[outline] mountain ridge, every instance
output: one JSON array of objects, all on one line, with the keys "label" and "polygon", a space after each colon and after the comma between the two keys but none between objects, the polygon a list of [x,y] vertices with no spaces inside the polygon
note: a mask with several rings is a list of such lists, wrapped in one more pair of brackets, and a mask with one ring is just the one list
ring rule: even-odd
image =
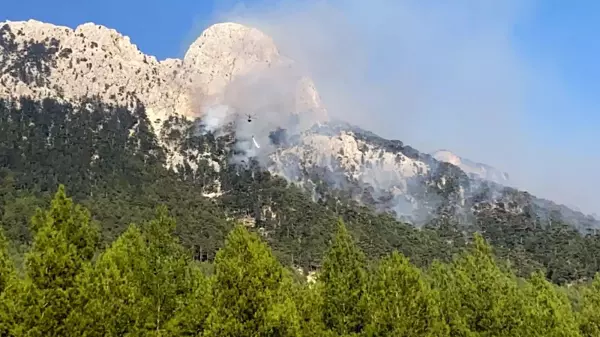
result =
[{"label": "mountain ridge", "polygon": [[[134,106],[137,98],[144,104],[155,127],[160,128],[160,122],[172,115],[191,117],[200,115],[204,102],[198,101],[198,96],[218,101],[226,86],[231,79],[252,72],[254,67],[276,65],[280,60],[279,52],[271,39],[256,29],[233,23],[221,23],[210,26],[190,46],[183,59],[170,58],[159,62],[154,56],[143,54],[130,39],[113,29],[91,23],[81,24],[74,29],[34,20],[0,22],[0,35],[2,50],[0,61],[0,71],[2,75],[0,95],[4,97],[27,95],[38,98],[50,96],[61,97],[69,101],[75,101],[83,96],[98,95],[105,101]],[[311,79],[304,77],[298,80],[298,98],[300,107],[326,114]],[[9,72],[16,57],[11,58],[11,54],[24,58],[24,73],[18,74]],[[37,52],[46,64],[28,62]],[[44,82],[40,75],[45,75],[48,81]]]},{"label": "mountain ridge", "polygon": [[[166,147],[170,166],[198,169],[200,160],[211,159],[214,175],[228,165],[257,160],[263,168],[311,190],[317,200],[316,186],[322,181],[337,188],[349,190],[351,197],[385,212],[390,211],[414,223],[425,223],[437,212],[447,212],[453,205],[466,209],[453,216],[499,209],[519,213],[525,212],[524,205],[543,204],[555,210],[562,208],[530,198],[528,194],[496,184],[472,181],[462,164],[471,164],[463,159],[458,164],[444,165],[432,155],[422,153],[396,140],[385,140],[370,132],[345,124],[337,124],[330,119],[309,76],[295,72],[292,61],[281,55],[270,38],[256,29],[233,23],[220,23],[207,28],[191,46],[183,59],[168,59],[160,61],[139,51],[129,38],[108,27],[87,23],[72,29],[32,20],[0,23],[0,97],[11,98],[29,96],[38,99],[57,97],[74,103],[81,97],[98,96],[101,101],[123,104],[131,108],[143,105],[162,144]],[[167,139],[175,124],[170,121],[182,118],[189,122],[195,120],[206,128],[207,116],[216,117],[213,131],[230,132],[233,136],[228,144],[237,150],[234,158],[225,158],[183,147],[186,140]],[[286,131],[289,142],[284,146],[273,141],[273,133],[277,128]],[[218,179],[206,194],[216,196],[221,193]],[[250,123],[240,114],[259,115]],[[581,218],[578,212],[570,211],[574,217]],[[261,147],[254,147],[250,141],[256,141]],[[495,181],[484,174],[484,180]]]}]

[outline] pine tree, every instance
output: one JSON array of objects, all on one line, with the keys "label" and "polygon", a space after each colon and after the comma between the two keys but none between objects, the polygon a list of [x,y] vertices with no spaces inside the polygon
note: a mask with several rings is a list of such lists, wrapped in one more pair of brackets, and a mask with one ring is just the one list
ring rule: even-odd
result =
[{"label": "pine tree", "polygon": [[581,334],[586,337],[600,336],[600,273],[597,273],[590,287],[584,291],[582,307],[579,317]]},{"label": "pine tree", "polygon": [[14,303],[14,297],[18,295],[18,278],[17,280],[14,264],[8,252],[8,244],[0,225],[0,336],[8,336],[14,324],[14,316],[15,312]]},{"label": "pine tree", "polygon": [[0,294],[4,293],[4,292],[16,276],[14,264],[9,254],[8,247],[8,242],[5,237],[1,225],[0,228]]},{"label": "pine tree", "polygon": [[214,307],[207,320],[206,336],[297,336],[300,332],[298,314],[291,296],[291,277],[273,256],[269,248],[254,234],[249,233],[244,227],[238,224],[228,236],[224,247],[218,252],[215,262],[215,277],[213,285]]},{"label": "pine tree", "polygon": [[147,262],[151,272],[142,274],[141,284],[143,293],[150,301],[150,306],[148,307],[146,327],[148,333],[152,332],[157,335],[161,335],[163,330],[175,311],[180,307],[189,294],[196,290],[194,280],[190,266],[191,258],[180,244],[174,235],[176,224],[175,219],[169,216],[166,207],[161,206],[157,209],[155,219],[145,224],[143,232],[148,250]]},{"label": "pine tree", "polygon": [[442,315],[450,327],[452,336],[474,336],[478,334],[486,336],[513,336],[518,334],[523,323],[523,299],[520,293],[515,277],[501,270],[496,263],[490,247],[481,236],[477,234],[472,247],[453,262],[449,270],[439,264],[435,265],[431,274],[433,278],[435,287],[441,290],[442,299]]},{"label": "pine tree", "polygon": [[148,250],[142,234],[137,226],[131,225],[107,250],[100,255],[95,266],[88,267],[78,280],[79,292],[76,300],[79,310],[71,314],[66,323],[73,335],[102,336],[118,336],[139,333],[144,325],[144,308],[148,306],[149,300],[144,296],[140,283],[140,277],[147,273],[151,273],[147,260]]},{"label": "pine tree", "polygon": [[300,325],[302,337],[303,336],[327,337],[336,335],[332,331],[327,330],[323,322],[323,301],[321,289],[324,283],[318,283],[312,284],[304,282],[295,284],[293,292],[296,305],[300,318]]},{"label": "pine tree", "polygon": [[66,196],[65,188],[61,185],[55,195],[50,207],[47,211],[38,210],[32,220],[33,229],[35,233],[32,249],[27,253],[25,261],[26,277],[24,281],[22,293],[18,300],[19,324],[16,328],[15,334],[27,333],[28,336],[62,336],[66,335],[64,322],[71,312],[77,291],[76,284],[76,279],[90,262],[96,250],[98,241],[98,229],[91,223],[89,212],[78,205],[74,205],[71,199]]},{"label": "pine tree", "polygon": [[447,334],[447,326],[442,322],[439,309],[439,299],[436,293],[432,291],[422,276],[421,271],[411,264],[406,257],[395,252],[380,262],[375,274],[369,284],[368,299],[368,312],[369,320],[366,330],[366,336],[442,336]]},{"label": "pine tree", "polygon": [[363,330],[366,315],[365,308],[366,274],[366,258],[353,241],[342,220],[340,218],[334,241],[325,256],[323,266],[318,279],[323,285],[322,289],[323,305],[323,320],[327,328],[340,335],[347,335],[355,333],[359,333]]},{"label": "pine tree", "polygon": [[542,272],[536,272],[530,278],[524,287],[523,295],[527,302],[527,311],[524,317],[524,323],[519,335],[523,336],[574,337],[579,336],[578,326],[568,299],[564,295],[559,293],[555,287],[547,280]]},{"label": "pine tree", "polygon": [[433,288],[439,293],[440,299],[439,307],[442,321],[450,330],[450,336],[475,337],[477,333],[471,332],[467,319],[461,312],[463,298],[458,290],[459,286],[458,281],[450,265],[444,264],[438,261],[434,261],[429,271],[428,276]]},{"label": "pine tree", "polygon": [[184,306],[196,304],[189,302],[192,295],[201,296],[196,292],[205,290],[198,282],[198,275],[190,266],[187,256],[172,234],[175,227],[175,221],[168,216],[166,208],[159,207],[155,219],[145,224],[141,230],[134,224],[105,252],[101,255],[95,267],[89,269],[80,282],[81,290],[79,300],[82,310],[81,314],[72,315],[69,320],[70,325],[77,331],[97,336],[131,334],[149,336],[161,336],[167,334],[167,329],[175,329],[179,325],[175,322],[170,323],[176,313],[182,310]]},{"label": "pine tree", "polygon": [[176,310],[171,318],[166,324],[166,330],[170,336],[200,336],[206,328],[206,320],[212,307],[211,280],[203,274],[201,269],[193,264],[190,268],[192,282],[190,291],[187,295],[182,297],[181,304]]}]

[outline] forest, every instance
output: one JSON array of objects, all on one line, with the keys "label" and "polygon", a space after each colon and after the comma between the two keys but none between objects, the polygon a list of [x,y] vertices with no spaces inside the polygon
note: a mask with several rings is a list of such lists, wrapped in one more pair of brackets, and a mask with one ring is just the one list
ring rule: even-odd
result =
[{"label": "forest", "polygon": [[132,223],[107,246],[100,245],[101,224],[93,220],[88,210],[68,197],[64,186],[60,185],[47,209],[38,208],[31,220],[32,242],[20,267],[16,265],[4,234],[0,238],[0,335],[5,336],[545,336],[600,336],[600,274],[589,284],[558,286],[549,282],[543,273],[535,272],[526,278],[519,278],[497,259],[492,248],[481,235],[475,235],[471,243],[448,262],[434,261],[428,268],[418,268],[402,253],[395,251],[375,260],[369,259],[359,247],[341,219],[334,220],[334,233],[328,238],[322,265],[314,279],[281,264],[268,245],[257,233],[250,232],[241,224],[235,224],[228,233],[214,260],[202,262],[194,259],[191,251],[183,247],[175,235],[176,221],[165,206],[158,206],[152,219],[138,224]]},{"label": "forest", "polygon": [[[159,143],[159,136],[184,143],[187,149],[200,149],[218,159],[228,156],[227,140],[210,134],[197,136],[188,129],[175,128],[175,121],[165,121],[164,135],[156,135],[142,105],[135,108],[108,105],[94,98],[86,98],[76,106],[51,99],[36,101],[24,97],[18,100],[0,100],[0,223],[8,243],[9,254],[19,270],[25,268],[26,254],[35,242],[30,220],[38,208],[47,209],[60,183],[66,185],[74,201],[89,210],[91,219],[98,224],[100,248],[109,247],[128,230],[130,223],[141,224],[153,219],[156,206],[164,205],[177,223],[174,234],[183,248],[190,253],[193,260],[202,263],[213,263],[235,224],[243,221],[251,233],[258,234],[283,266],[308,271],[322,269],[330,238],[335,233],[337,220],[341,218],[366,258],[374,262],[396,251],[404,255],[418,268],[430,268],[435,261],[450,263],[454,257],[472,244],[474,235],[478,233],[493,247],[498,261],[518,277],[527,278],[534,272],[541,272],[547,280],[556,285],[573,285],[590,282],[600,270],[600,235],[592,232],[583,235],[558,215],[546,222],[527,214],[513,214],[500,209],[482,213],[473,222],[463,223],[440,210],[439,216],[421,228],[399,221],[393,215],[377,212],[346,197],[343,191],[330,190],[324,185],[317,188],[325,197],[315,201],[302,189],[255,166],[243,168],[225,164],[219,173],[209,169],[203,158],[190,158],[198,164],[194,169],[186,163],[175,171],[166,166],[167,150]],[[203,195],[214,178],[220,179],[223,194],[213,199]]]},{"label": "forest", "polygon": [[[434,260],[448,262],[472,241],[473,234],[480,233],[494,248],[498,257],[520,277],[527,277],[533,272],[541,270],[549,281],[558,285],[590,281],[600,269],[600,236],[596,233],[583,234],[557,216],[545,222],[527,214],[514,214],[497,209],[484,212],[468,224],[445,214],[444,208],[431,222],[420,228],[399,221],[390,214],[379,213],[344,196],[344,191],[331,190],[323,184],[317,187],[324,197],[315,202],[304,190],[256,167],[244,168],[227,165],[219,173],[209,169],[203,158],[190,158],[198,164],[194,170],[186,162],[176,171],[166,167],[166,150],[161,146],[142,107],[135,108],[107,105],[93,98],[87,98],[75,106],[50,99],[35,101],[25,97],[13,101],[0,100],[0,223],[10,244],[11,255],[20,266],[34,238],[28,221],[37,209],[48,207],[53,194],[61,183],[67,186],[74,200],[88,209],[94,221],[100,223],[100,242],[105,246],[117,239],[132,224],[151,220],[157,205],[165,205],[178,223],[174,234],[197,261],[213,261],[236,221],[249,221],[255,225],[248,230],[260,234],[282,264],[312,270],[319,268],[337,219],[341,217],[358,245],[369,259],[376,259],[398,250],[420,268],[429,267]],[[169,120],[163,129],[163,142],[182,141],[187,149],[200,149],[218,158],[227,156],[227,140],[210,134],[199,136]],[[214,178],[220,178],[223,195],[211,199],[203,195]]]}]

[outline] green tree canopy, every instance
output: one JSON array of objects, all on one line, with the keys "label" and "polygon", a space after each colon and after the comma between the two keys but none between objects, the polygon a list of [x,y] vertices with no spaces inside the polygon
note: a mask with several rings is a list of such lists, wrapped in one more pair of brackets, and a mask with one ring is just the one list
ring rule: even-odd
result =
[{"label": "green tree canopy", "polygon": [[520,334],[522,336],[545,336],[552,337],[565,336],[563,337],[571,336],[575,337],[580,335],[576,319],[570,304],[568,300],[564,294],[558,292],[554,285],[547,281],[543,272],[535,272],[528,280],[525,284],[522,291],[526,303],[527,309],[523,318],[524,322]]},{"label": "green tree canopy", "polygon": [[583,336],[587,337],[596,336],[600,336],[600,273],[596,275],[590,288],[584,290],[584,293],[582,307],[580,314],[580,329]]},{"label": "green tree canopy", "polygon": [[366,258],[353,241],[342,220],[340,218],[333,242],[325,256],[322,269],[317,280],[323,283],[322,291],[323,303],[323,319],[326,327],[340,335],[344,335],[362,332],[365,325],[366,314],[365,310],[366,302],[366,283],[367,279],[366,266]]},{"label": "green tree canopy", "polygon": [[65,330],[65,321],[73,309],[77,293],[76,279],[90,263],[97,249],[98,237],[98,229],[90,220],[90,216],[87,210],[76,204],[66,195],[65,188],[61,185],[55,195],[48,210],[44,211],[38,209],[32,220],[32,227],[35,234],[33,244],[25,259],[26,276],[23,287],[23,293],[18,300],[18,324],[15,328],[15,334],[26,333],[30,336],[63,336],[68,333]]},{"label": "green tree canopy", "polygon": [[366,314],[369,318],[366,331],[368,336],[443,336],[447,334],[448,327],[443,323],[439,309],[440,298],[436,292],[432,290],[422,275],[420,270],[411,264],[406,257],[396,252],[380,262],[369,283],[368,300],[368,308]]},{"label": "green tree canopy", "polygon": [[297,336],[300,330],[298,313],[291,295],[292,285],[291,277],[274,257],[265,243],[255,234],[249,233],[242,225],[237,225],[229,235],[226,240],[225,246],[218,252],[215,262],[215,278],[213,286],[213,309],[208,318],[206,336]]},{"label": "green tree canopy", "polygon": [[475,235],[473,245],[464,253],[455,259],[449,269],[437,263],[432,270],[433,285],[440,290],[442,298],[442,315],[450,327],[451,331],[450,335],[465,336],[516,336],[520,330],[523,323],[523,299],[519,291],[516,278],[498,267],[490,247],[480,235]]}]

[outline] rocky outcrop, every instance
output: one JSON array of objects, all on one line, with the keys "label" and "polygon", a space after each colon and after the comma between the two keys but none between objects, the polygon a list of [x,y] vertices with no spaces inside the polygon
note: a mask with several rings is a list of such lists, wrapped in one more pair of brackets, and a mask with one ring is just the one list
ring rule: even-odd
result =
[{"label": "rocky outcrop", "polygon": [[509,176],[508,174],[488,165],[474,162],[470,160],[461,157],[448,150],[439,150],[431,154],[435,159],[452,164],[459,167],[466,173],[472,177],[491,181],[500,184],[506,184],[509,180]]},{"label": "rocky outcrop", "polygon": [[[319,181],[325,182],[328,186],[344,191],[358,202],[369,204],[381,210],[394,212],[405,219],[417,222],[424,219],[421,215],[427,213],[437,206],[439,200],[432,194],[425,197],[427,184],[438,184],[437,189],[446,189],[447,181],[445,177],[434,177],[437,170],[437,162],[429,156],[424,156],[398,141],[388,141],[364,131],[344,124],[327,123],[318,125],[287,141],[283,140],[280,146],[268,156],[267,168],[273,173],[285,176],[287,179],[316,192],[314,188]],[[458,186],[458,194],[462,193],[462,186]]]}]

